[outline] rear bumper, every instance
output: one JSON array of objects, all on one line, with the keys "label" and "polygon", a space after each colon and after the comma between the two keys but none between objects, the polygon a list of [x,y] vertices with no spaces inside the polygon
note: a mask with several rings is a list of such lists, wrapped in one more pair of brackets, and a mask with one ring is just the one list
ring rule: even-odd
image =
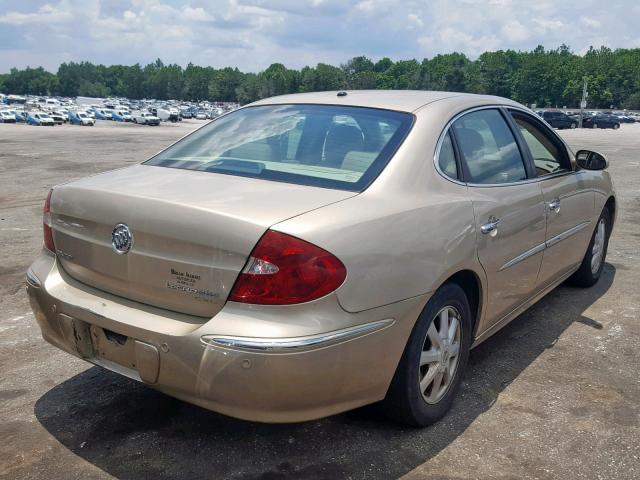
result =
[{"label": "rear bumper", "polygon": [[305,306],[259,308],[230,302],[211,320],[192,317],[150,307],[99,291],[73,280],[62,270],[52,253],[44,251],[27,272],[27,289],[31,305],[45,340],[68,353],[145,383],[172,396],[233,417],[262,422],[297,422],[327,416],[381,400],[385,395],[413,325],[427,298],[417,297],[357,314],[350,314],[341,309],[334,297],[329,296]]}]

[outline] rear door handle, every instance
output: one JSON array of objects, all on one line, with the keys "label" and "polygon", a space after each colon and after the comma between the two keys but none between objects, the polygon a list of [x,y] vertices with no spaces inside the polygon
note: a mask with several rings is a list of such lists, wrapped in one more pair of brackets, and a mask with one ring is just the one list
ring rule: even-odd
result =
[{"label": "rear door handle", "polygon": [[560,209],[560,199],[554,199],[548,203],[548,207],[550,211],[552,211],[556,213],[559,213]]},{"label": "rear door handle", "polygon": [[496,219],[495,217],[491,217],[488,223],[483,224],[481,227],[481,232],[484,234],[491,234],[489,235],[494,236],[497,234],[497,230],[500,223],[500,219]]}]

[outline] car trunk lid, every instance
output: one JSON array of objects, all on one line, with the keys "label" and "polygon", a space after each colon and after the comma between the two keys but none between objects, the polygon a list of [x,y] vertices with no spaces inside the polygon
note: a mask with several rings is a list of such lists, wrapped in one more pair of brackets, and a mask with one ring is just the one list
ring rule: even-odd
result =
[{"label": "car trunk lid", "polygon": [[[142,165],[138,165],[87,178],[54,188],[51,205],[53,232],[57,255],[65,271],[77,280],[110,293],[151,305],[196,316],[211,317],[221,309],[236,278],[257,241],[271,225],[320,207],[354,196],[353,192],[318,188],[221,174]],[[112,244],[114,229],[119,225],[127,225],[132,237],[131,248],[125,253],[116,252]]]}]

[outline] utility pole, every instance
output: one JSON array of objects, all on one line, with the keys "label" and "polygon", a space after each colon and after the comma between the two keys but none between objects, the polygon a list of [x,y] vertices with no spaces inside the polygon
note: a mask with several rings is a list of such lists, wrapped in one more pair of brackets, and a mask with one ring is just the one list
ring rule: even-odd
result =
[{"label": "utility pole", "polygon": [[580,104],[580,110],[579,127],[582,128],[583,124],[583,120],[584,108],[586,108],[587,102],[588,93],[587,90],[587,79],[585,76],[584,79],[582,98]]}]

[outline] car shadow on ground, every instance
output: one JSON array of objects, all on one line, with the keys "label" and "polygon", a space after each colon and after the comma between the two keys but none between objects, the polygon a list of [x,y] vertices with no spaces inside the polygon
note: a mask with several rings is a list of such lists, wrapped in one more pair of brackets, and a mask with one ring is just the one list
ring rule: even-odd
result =
[{"label": "car shadow on ground", "polygon": [[271,425],[239,421],[176,400],[137,383],[96,367],[75,376],[50,390],[36,402],[35,411],[38,420],[54,437],[75,454],[115,477],[123,479],[206,478],[267,479],[294,478],[393,478],[404,474],[433,457],[466,430],[479,415],[491,408],[500,393],[544,351],[553,347],[561,334],[575,321],[597,330],[603,328],[598,322],[582,314],[611,287],[616,271],[612,264],[607,264],[597,285],[587,290],[562,285],[472,352],[468,369],[461,392],[450,413],[440,423],[425,429],[407,428],[386,420],[375,405],[321,420],[299,424]]}]

